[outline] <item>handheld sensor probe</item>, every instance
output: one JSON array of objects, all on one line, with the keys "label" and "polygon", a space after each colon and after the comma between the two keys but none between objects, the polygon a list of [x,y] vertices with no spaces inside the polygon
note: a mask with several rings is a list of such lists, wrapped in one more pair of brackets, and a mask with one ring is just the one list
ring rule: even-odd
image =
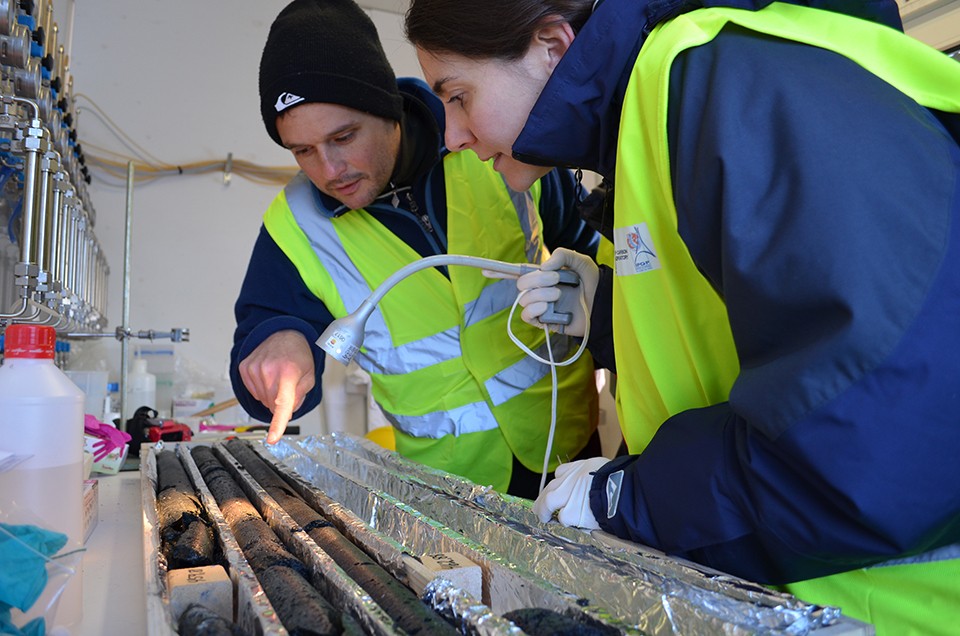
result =
[{"label": "handheld sensor probe", "polygon": [[[527,263],[515,264],[473,256],[444,254],[427,257],[412,263],[398,270],[377,287],[369,297],[353,312],[342,318],[333,321],[324,331],[316,343],[333,358],[345,365],[350,362],[362,346],[366,322],[375,307],[391,288],[408,276],[424,269],[442,265],[457,265],[474,267],[518,277],[537,270],[539,266]],[[573,317],[570,313],[556,311],[551,302],[548,309],[539,319],[544,324],[568,325]],[[579,277],[573,270],[564,269],[556,271],[560,277],[560,284],[578,286],[580,282]]]}]

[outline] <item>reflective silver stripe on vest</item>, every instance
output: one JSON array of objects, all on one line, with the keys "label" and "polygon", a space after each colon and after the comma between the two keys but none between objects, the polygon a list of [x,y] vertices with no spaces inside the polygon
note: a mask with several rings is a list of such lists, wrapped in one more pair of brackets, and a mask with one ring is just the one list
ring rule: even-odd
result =
[{"label": "reflective silver stripe on vest", "polygon": [[[542,378],[549,373],[549,366],[538,361],[528,356],[524,356],[521,360],[500,372],[485,382],[485,386],[495,407],[514,397],[521,394]],[[554,360],[561,362],[567,357],[572,345],[571,337],[554,335],[551,339]],[[542,359],[548,359],[546,342],[535,351]]]},{"label": "reflective silver stripe on vest", "polygon": [[465,323],[468,327],[484,320],[512,306],[518,294],[515,279],[501,279],[494,283],[486,286],[481,292],[477,299],[464,305]]},{"label": "reflective silver stripe on vest", "polygon": [[[302,173],[284,188],[288,205],[296,221],[310,241],[311,247],[332,279],[347,311],[354,311],[372,292],[365,279],[353,263],[339,239],[331,220],[317,210],[316,192],[312,183]],[[367,321],[364,337],[365,349],[372,353],[373,357],[362,352],[355,359],[366,372],[373,374],[400,374],[414,371],[460,356],[460,330],[458,326],[420,340],[395,347],[381,312],[377,307]]]},{"label": "reflective silver stripe on vest", "polygon": [[537,209],[532,196],[529,192],[518,192],[507,186],[510,197],[517,212],[518,219],[525,238],[524,252],[528,262],[539,264],[541,260],[543,242]]},{"label": "reflective silver stripe on vest", "polygon": [[385,413],[385,417],[397,428],[408,435],[416,437],[437,439],[446,435],[458,435],[494,429],[498,427],[497,422],[488,405],[484,402],[473,403],[443,411],[439,411],[418,416],[400,416],[393,414]]},{"label": "reflective silver stripe on vest", "polygon": [[960,559],[960,543],[956,543],[910,557],[901,559],[894,559],[877,564],[871,567],[876,568],[903,565],[912,565],[943,561],[955,559]]},{"label": "reflective silver stripe on vest", "polygon": [[457,325],[445,331],[425,338],[398,346],[377,347],[371,343],[371,329],[375,317],[377,325],[383,325],[383,333],[388,341],[389,335],[379,311],[375,311],[368,320],[364,344],[368,353],[361,351],[355,358],[359,366],[369,374],[394,375],[413,372],[460,356],[460,329]]},{"label": "reflective silver stripe on vest", "polygon": [[284,191],[288,206],[294,218],[308,239],[312,248],[333,280],[347,312],[355,311],[372,291],[345,251],[332,225],[331,220],[320,211],[317,192],[310,181],[303,173],[299,174],[287,184]]}]

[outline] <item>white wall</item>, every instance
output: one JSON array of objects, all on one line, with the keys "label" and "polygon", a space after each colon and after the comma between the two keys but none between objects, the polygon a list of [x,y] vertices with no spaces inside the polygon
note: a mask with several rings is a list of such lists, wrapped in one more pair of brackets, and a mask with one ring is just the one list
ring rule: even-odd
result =
[{"label": "white wall", "polygon": [[[99,0],[57,0],[54,5],[54,19],[60,27],[59,40],[68,50],[79,114],[77,128],[85,155],[97,154],[94,145],[131,155],[94,113],[84,95],[94,99],[115,124],[151,154],[167,163],[182,164],[233,157],[267,165],[294,165],[290,154],[269,140],[259,114],[257,82],[259,59],[270,24],[287,1],[241,2],[234,0],[139,0],[128,3]],[[234,324],[233,307],[261,221],[261,215],[280,187],[256,185],[234,175],[228,186],[220,174],[166,178],[134,188],[129,326],[135,330],[189,327],[190,342],[175,345],[178,354],[212,377],[222,376],[228,360]],[[126,193],[122,183],[95,173],[90,192],[96,212],[96,231],[110,263],[108,313],[111,330],[122,323],[123,246]],[[403,39],[399,14],[371,11],[387,53],[398,75],[420,75],[412,48]],[[109,347],[112,366],[119,367],[116,342]]]}]

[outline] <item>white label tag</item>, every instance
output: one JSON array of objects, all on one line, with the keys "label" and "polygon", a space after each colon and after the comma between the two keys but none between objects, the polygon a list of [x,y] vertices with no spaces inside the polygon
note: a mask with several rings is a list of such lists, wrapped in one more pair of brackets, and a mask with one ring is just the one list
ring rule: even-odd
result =
[{"label": "white label tag", "polygon": [[611,518],[616,515],[621,491],[622,482],[624,475],[624,471],[620,470],[609,475],[606,484],[606,493],[608,505],[607,512],[607,519]]},{"label": "white label tag", "polygon": [[659,259],[656,253],[650,233],[645,222],[633,226],[614,228],[615,267],[616,276],[625,276],[637,274],[661,268]]}]

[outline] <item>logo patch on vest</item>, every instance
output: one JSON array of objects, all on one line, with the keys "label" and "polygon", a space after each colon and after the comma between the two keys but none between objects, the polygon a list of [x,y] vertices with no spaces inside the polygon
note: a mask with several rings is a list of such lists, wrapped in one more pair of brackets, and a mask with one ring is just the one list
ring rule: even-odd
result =
[{"label": "logo patch on vest", "polygon": [[607,510],[607,519],[613,518],[617,512],[624,474],[624,470],[619,470],[609,475],[607,480],[606,489],[606,493],[608,505]]},{"label": "logo patch on vest", "polygon": [[278,96],[275,106],[276,111],[280,112],[287,108],[305,100],[303,97],[285,91]]},{"label": "logo patch on vest", "polygon": [[614,229],[615,271],[617,276],[625,276],[637,274],[661,268],[660,262],[655,250],[649,230],[645,223]]}]

